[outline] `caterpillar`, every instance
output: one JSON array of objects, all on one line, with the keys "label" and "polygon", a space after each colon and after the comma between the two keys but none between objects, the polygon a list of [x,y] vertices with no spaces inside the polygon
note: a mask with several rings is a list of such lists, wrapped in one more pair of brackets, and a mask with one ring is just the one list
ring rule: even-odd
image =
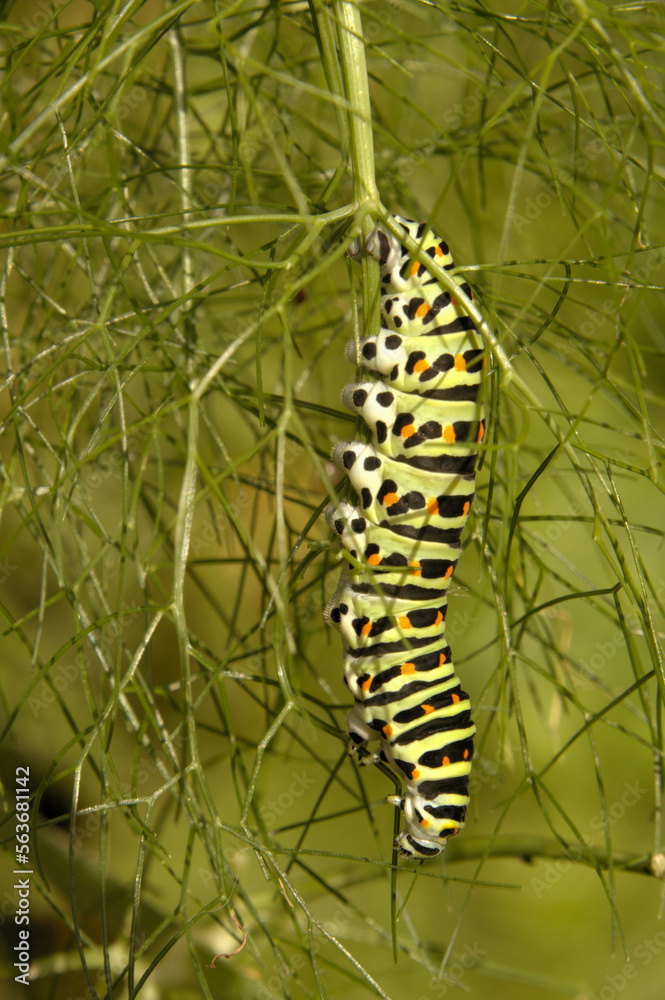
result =
[{"label": "caterpillar", "polygon": [[[468,695],[461,690],[445,635],[447,593],[460,553],[460,539],[475,493],[475,467],[484,430],[483,409],[478,397],[484,363],[484,349],[472,317],[388,229],[379,224],[366,239],[365,250],[380,263],[382,329],[360,342],[360,359],[379,379],[347,386],[343,394],[344,405],[361,416],[371,431],[371,442],[339,442],[331,458],[346,473],[359,498],[356,506],[346,501],[323,512],[327,522],[349,555],[335,594],[325,613],[326,620],[341,632],[344,650],[344,680],[355,700],[347,719],[351,754],[367,741],[380,739],[380,751],[368,760],[384,760],[405,782],[404,794],[386,798],[404,812],[404,828],[394,842],[402,858],[422,859],[437,856],[465,824],[474,734]],[[423,224],[395,216],[395,222],[442,268],[454,268],[448,245]],[[360,259],[361,245],[356,239],[348,252],[352,259]],[[470,299],[472,292],[463,278],[454,278]],[[347,358],[354,363],[356,348],[352,341],[347,347]]]}]

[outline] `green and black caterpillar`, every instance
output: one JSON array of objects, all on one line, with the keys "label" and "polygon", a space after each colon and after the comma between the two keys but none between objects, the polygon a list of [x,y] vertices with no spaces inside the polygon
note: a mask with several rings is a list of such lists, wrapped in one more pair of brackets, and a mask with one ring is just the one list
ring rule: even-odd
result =
[{"label": "green and black caterpillar", "polygon": [[[460,539],[475,492],[475,469],[484,427],[480,388],[485,351],[474,323],[462,305],[416,260],[396,237],[379,224],[366,240],[366,251],[380,263],[382,328],[359,344],[361,361],[380,379],[346,387],[343,402],[364,419],[371,431],[372,443],[340,442],[333,450],[333,461],[346,472],[359,498],[356,506],[344,501],[325,512],[327,522],[350,555],[325,618],[343,634],[345,681],[355,701],[347,720],[352,752],[365,741],[381,739],[381,749],[374,759],[384,760],[405,782],[404,795],[387,798],[404,811],[405,827],[395,842],[402,856],[416,859],[437,856],[464,825],[475,730],[468,695],[461,690],[445,635],[447,593],[460,553]],[[455,267],[447,245],[423,224],[396,217],[395,222],[443,269]],[[361,248],[356,240],[348,253],[359,259]],[[346,351],[350,361],[355,361],[356,347],[352,342]],[[460,278],[457,282],[470,299],[471,288]]]}]

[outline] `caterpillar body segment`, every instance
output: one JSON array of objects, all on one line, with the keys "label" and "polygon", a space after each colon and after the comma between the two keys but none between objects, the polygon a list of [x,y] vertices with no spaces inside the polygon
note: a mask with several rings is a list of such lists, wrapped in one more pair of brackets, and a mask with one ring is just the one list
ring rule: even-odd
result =
[{"label": "caterpillar body segment", "polygon": [[[446,396],[451,399],[464,394],[463,389],[474,384],[472,376],[482,369],[484,361],[483,352],[474,346],[474,331],[468,331],[442,339],[443,343],[431,333],[426,337],[407,338],[382,329],[377,336],[364,339],[360,343],[360,361],[365,367],[384,375],[389,386],[408,392],[417,392],[421,389],[436,390],[447,390]],[[355,346],[352,342],[347,348],[347,359],[355,361]],[[447,400],[444,394],[440,401]]]},{"label": "caterpillar body segment", "polygon": [[[380,225],[366,238],[366,250],[381,264],[382,330],[360,342],[358,359],[379,378],[345,388],[344,404],[363,417],[371,433],[371,442],[340,442],[333,451],[333,459],[346,473],[359,498],[355,504],[344,501],[326,511],[327,523],[349,555],[334,597],[326,611],[327,621],[341,632],[344,649],[344,680],[355,701],[346,721],[352,747],[379,739],[379,755],[404,781],[404,794],[389,798],[404,811],[404,828],[395,841],[403,857],[418,859],[436,857],[464,826],[475,729],[468,695],[461,689],[445,634],[448,589],[460,554],[460,538],[474,497],[476,462],[485,427],[479,395],[484,359],[483,344],[473,322],[458,299],[443,288],[389,231]],[[396,217],[396,222],[446,271],[454,268],[447,244],[422,224]],[[362,250],[356,240],[349,254],[358,259]],[[356,345],[349,345],[346,356],[356,361]],[[470,286],[453,276],[470,299]]]},{"label": "caterpillar body segment", "polygon": [[[343,400],[347,408],[360,415],[371,430],[373,447],[387,457],[396,458],[401,455],[408,457],[417,448],[419,452],[435,454],[440,452],[442,439],[453,453],[460,453],[466,445],[476,445],[479,433],[482,440],[484,425],[477,426],[477,404],[473,399],[449,400],[445,413],[445,423],[442,423],[442,410],[440,402],[393,389],[387,390],[382,382],[352,384],[344,390]],[[475,440],[469,441],[475,432]]]}]

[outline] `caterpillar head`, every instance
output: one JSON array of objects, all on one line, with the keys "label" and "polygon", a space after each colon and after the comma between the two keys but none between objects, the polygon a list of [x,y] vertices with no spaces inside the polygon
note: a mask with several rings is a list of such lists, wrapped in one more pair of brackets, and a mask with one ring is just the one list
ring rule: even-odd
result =
[{"label": "caterpillar head", "polygon": [[[402,798],[400,805],[404,812],[405,830],[396,837],[395,844],[399,851],[401,857],[416,860],[436,857],[444,851],[450,838],[458,833],[463,826],[463,821],[452,827],[448,825],[441,829],[441,824],[432,824],[432,820],[427,820],[427,802],[417,795],[407,794]],[[425,826],[430,826],[431,830],[426,830]],[[439,830],[436,834],[437,825]]]},{"label": "caterpillar head", "polygon": [[413,860],[421,860],[430,859],[441,854],[445,848],[446,843],[436,843],[432,841],[418,839],[406,832],[401,832],[395,840],[395,844],[402,858]]}]

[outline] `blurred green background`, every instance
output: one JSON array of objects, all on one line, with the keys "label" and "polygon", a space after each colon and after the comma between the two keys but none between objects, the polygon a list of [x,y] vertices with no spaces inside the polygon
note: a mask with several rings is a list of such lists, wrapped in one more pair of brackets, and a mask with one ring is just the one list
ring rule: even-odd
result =
[{"label": "blurred green background", "polygon": [[[404,0],[360,5],[362,28],[351,44],[367,59],[367,80],[342,43],[344,3],[90,2],[3,3],[0,326],[3,334],[0,575],[2,616],[2,972],[6,997],[24,995],[15,980],[15,769],[31,768],[30,992],[32,998],[361,997],[426,1000],[469,993],[476,999],[657,1000],[664,982],[662,781],[663,631],[663,386],[664,382],[663,7],[656,3],[436,4]],[[339,403],[342,387],[358,376],[344,359],[344,343],[362,330],[361,273],[344,255],[357,227],[358,150],[347,142],[356,68],[370,90],[377,186],[386,210],[429,221],[448,241],[488,321],[487,444],[446,627],[479,729],[468,826],[440,860],[392,869],[393,783],[386,773],[347,759],[340,640],[321,620],[340,568],[319,513],[345,486],[328,458],[333,443],[362,433]]]}]

